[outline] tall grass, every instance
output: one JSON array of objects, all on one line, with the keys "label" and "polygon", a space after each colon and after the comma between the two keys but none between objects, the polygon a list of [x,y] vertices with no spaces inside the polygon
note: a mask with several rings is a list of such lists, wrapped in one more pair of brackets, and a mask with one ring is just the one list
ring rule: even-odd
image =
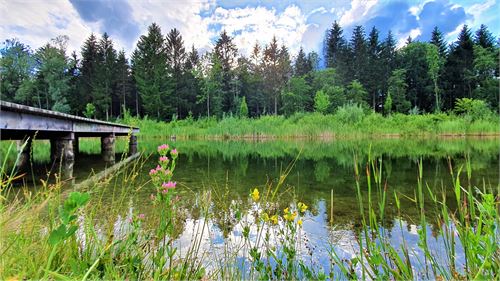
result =
[{"label": "tall grass", "polygon": [[498,116],[489,116],[482,119],[474,120],[466,116],[439,114],[411,115],[397,114],[386,116],[376,113],[351,112],[347,109],[330,115],[324,115],[317,113],[298,113],[289,117],[279,116],[263,116],[254,119],[250,118],[227,117],[220,120],[209,118],[176,120],[168,123],[154,121],[146,118],[140,119],[130,117],[123,121],[141,128],[141,135],[157,137],[168,135],[180,138],[216,138],[220,139],[231,138],[313,138],[321,137],[328,138],[354,138],[380,136],[423,136],[446,135],[488,135],[493,134],[498,135],[500,128]]},{"label": "tall grass", "polygon": [[[2,169],[0,207],[0,279],[147,279],[327,279],[497,279],[500,265],[499,238],[499,197],[500,187],[490,188],[485,185],[478,188],[470,185],[472,170],[469,162],[457,170],[450,166],[454,203],[460,207],[451,209],[445,192],[436,195],[423,180],[423,165],[419,164],[414,197],[392,193],[382,171],[383,161],[370,153],[364,165],[355,157],[354,172],[360,221],[355,231],[357,249],[351,257],[346,257],[339,251],[335,240],[331,241],[327,250],[332,261],[326,264],[312,263],[302,254],[306,246],[302,226],[309,211],[308,206],[296,199],[287,204],[277,200],[289,191],[285,180],[294,167],[294,161],[285,169],[277,180],[267,182],[263,188],[254,188],[239,201],[228,202],[228,186],[195,194],[174,182],[177,152],[161,145],[158,166],[150,171],[151,184],[139,184],[138,175],[146,161],[145,157],[96,185],[74,190],[59,181],[53,184],[44,184],[40,192],[33,194],[27,190],[7,199],[6,195],[14,190],[10,184],[15,174]],[[401,201],[410,200],[419,212],[418,243],[410,246],[403,234],[401,243],[394,243],[385,223],[388,199],[394,197],[400,217],[399,226],[393,229],[403,231],[404,210],[401,210]],[[185,240],[177,227],[192,221],[185,218],[185,210],[178,196],[184,194],[197,211],[198,222]],[[133,192],[152,186],[151,207],[144,215],[133,208]],[[240,239],[226,239],[222,250],[207,240],[213,223],[222,229],[226,238],[234,228],[242,232]],[[427,226],[431,220],[439,223],[435,238],[444,242],[444,249],[432,247]],[[361,173],[366,173],[366,182],[361,180]],[[183,247],[179,241],[189,241]],[[105,208],[108,204],[116,208]]]}]

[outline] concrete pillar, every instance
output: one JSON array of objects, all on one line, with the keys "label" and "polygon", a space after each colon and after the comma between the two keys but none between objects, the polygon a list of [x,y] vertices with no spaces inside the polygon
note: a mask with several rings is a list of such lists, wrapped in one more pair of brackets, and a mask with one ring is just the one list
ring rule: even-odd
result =
[{"label": "concrete pillar", "polygon": [[115,138],[114,134],[110,134],[105,136],[101,137],[101,153],[104,161],[109,164],[114,164],[115,162]]},{"label": "concrete pillar", "polygon": [[17,141],[17,149],[19,157],[19,158],[16,164],[18,171],[25,172],[28,168],[31,160],[30,158],[31,154],[32,142],[32,136],[30,136],[26,139],[21,141]]},{"label": "concrete pillar", "polygon": [[62,179],[67,179],[73,177],[73,168],[75,159],[73,143],[74,143],[74,133],[70,133],[50,140],[51,146],[51,159],[56,162],[59,166]]},{"label": "concrete pillar", "polygon": [[136,154],[138,150],[137,149],[137,136],[133,135],[130,135],[129,144],[129,156]]},{"label": "concrete pillar", "polygon": [[75,157],[77,157],[79,153],[79,138],[76,136],[75,135],[73,142],[73,149]]},{"label": "concrete pillar", "polygon": [[73,145],[74,137],[74,133],[68,133],[67,135],[61,136],[50,140],[51,146],[51,160],[74,162],[74,149]]}]

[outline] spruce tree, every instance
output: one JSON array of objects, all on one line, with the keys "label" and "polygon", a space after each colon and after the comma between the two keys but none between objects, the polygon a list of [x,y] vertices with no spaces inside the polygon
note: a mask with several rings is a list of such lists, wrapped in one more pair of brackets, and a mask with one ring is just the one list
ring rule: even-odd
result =
[{"label": "spruce tree", "polygon": [[223,30],[220,35],[219,39],[217,41],[214,49],[214,53],[217,57],[221,65],[222,75],[223,78],[222,82],[223,110],[226,112],[235,111],[239,105],[235,103],[237,99],[236,93],[234,92],[233,85],[234,72],[233,71],[236,61],[237,51],[236,45],[234,44],[233,39],[229,36],[225,30]]},{"label": "spruce tree", "polygon": [[294,75],[298,77],[304,76],[308,74],[312,71],[312,67],[311,63],[306,56],[306,55],[302,47],[299,50],[299,52],[295,61],[294,68]]},{"label": "spruce tree", "polygon": [[124,50],[121,50],[118,54],[116,62],[116,82],[114,86],[114,92],[116,97],[118,98],[117,103],[113,102],[114,113],[118,114],[123,116],[124,110],[131,109],[135,108],[134,104],[133,95],[133,84],[130,67],[127,58],[126,58]]},{"label": "spruce tree", "polygon": [[112,42],[107,33],[104,33],[98,45],[98,56],[99,60],[98,67],[98,75],[96,78],[96,86],[93,90],[93,100],[95,103],[97,117],[106,118],[107,121],[110,116],[114,116],[112,108],[112,103],[119,103],[119,98],[113,90],[115,88],[116,78],[116,68],[117,54]]},{"label": "spruce tree", "polygon": [[447,45],[442,32],[439,30],[437,26],[435,26],[432,32],[430,43],[436,46],[438,49],[439,56],[442,58],[446,58],[447,52]]},{"label": "spruce tree", "polygon": [[81,61],[79,83],[77,83],[79,89],[78,93],[78,97],[75,99],[77,108],[73,108],[73,111],[82,114],[85,110],[85,106],[89,103],[94,103],[93,98],[93,92],[96,87],[96,83],[98,79],[99,71],[99,67],[98,44],[96,36],[92,33],[89,37],[84,43],[82,47],[81,54],[82,58]]},{"label": "spruce tree", "polygon": [[182,37],[179,31],[174,28],[166,35],[166,50],[167,66],[169,73],[173,79],[172,84],[173,87],[172,91],[173,103],[176,109],[177,118],[182,118],[187,115],[187,111],[186,86],[183,78],[186,55],[185,49]]},{"label": "spruce tree", "polygon": [[494,47],[495,41],[494,37],[493,36],[489,31],[486,25],[482,24],[481,24],[480,28],[477,30],[475,35],[474,42],[475,44],[480,46],[483,48],[487,49],[491,49]]},{"label": "spruce tree", "polygon": [[326,66],[332,68],[336,68],[340,66],[342,61],[343,63],[345,49],[346,45],[346,42],[342,35],[343,31],[338,22],[334,21],[331,29],[327,30],[327,34],[325,40],[325,58]]},{"label": "spruce tree", "polygon": [[382,47],[379,41],[379,32],[374,26],[369,34],[368,41],[368,61],[367,70],[365,73],[366,89],[368,92],[371,99],[370,104],[373,110],[377,110],[379,101],[378,98],[381,92],[382,85],[380,82],[384,78],[382,70],[381,57],[381,51]]},{"label": "spruce tree", "polygon": [[160,28],[155,22],[148,27],[148,34],[141,36],[132,55],[132,71],[137,90],[140,96],[144,110],[144,114],[152,116],[160,120],[164,120],[171,117],[173,112],[170,96],[171,96],[171,82],[167,72],[165,40]]}]

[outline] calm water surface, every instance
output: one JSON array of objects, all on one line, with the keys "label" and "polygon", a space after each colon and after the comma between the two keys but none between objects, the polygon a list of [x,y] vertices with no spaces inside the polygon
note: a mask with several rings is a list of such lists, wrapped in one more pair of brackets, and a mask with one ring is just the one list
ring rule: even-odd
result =
[{"label": "calm water surface", "polygon": [[[275,183],[280,175],[293,163],[278,203],[283,209],[293,201],[301,201],[310,206],[303,224],[302,234],[301,253],[310,263],[324,265],[329,264],[328,250],[331,244],[346,257],[350,257],[357,251],[356,240],[356,230],[360,223],[360,217],[356,196],[355,175],[354,171],[355,159],[360,168],[360,182],[363,195],[367,195],[365,169],[368,158],[376,159],[381,166],[384,185],[390,193],[384,223],[385,229],[391,233],[391,242],[397,246],[404,238],[413,250],[412,256],[416,257],[422,254],[416,247],[418,239],[417,230],[422,227],[428,228],[430,242],[438,257],[444,244],[433,236],[441,226],[430,220],[430,225],[420,226],[417,208],[411,200],[402,198],[402,216],[397,215],[393,197],[394,192],[413,198],[416,190],[418,173],[418,161],[422,160],[424,183],[435,193],[445,193],[447,197],[452,198],[452,177],[449,170],[456,174],[469,158],[472,170],[471,185],[498,191],[500,173],[499,159],[500,139],[450,139],[400,140],[396,139],[374,140],[310,141],[276,141],[254,142],[232,141],[163,141],[159,139],[139,139],[139,146],[149,158],[140,160],[140,168],[136,168],[137,182],[129,185],[118,177],[102,186],[103,218],[109,209],[117,210],[114,225],[126,224],[131,213],[144,213],[152,220],[150,195],[156,191],[149,183],[148,170],[157,166],[156,146],[166,142],[181,151],[173,179],[178,182],[177,191],[183,204],[183,219],[178,226],[180,234],[177,242],[181,249],[188,246],[194,235],[202,235],[202,247],[209,255],[217,255],[231,247],[237,248],[242,241],[243,225],[255,219],[252,214],[260,207],[249,200],[250,190],[256,187],[262,191],[267,183]],[[98,155],[84,155],[76,162],[74,174],[78,182],[91,174],[105,168]],[[211,192],[212,214],[205,232],[199,232],[203,221],[199,211],[203,193]],[[232,205],[236,204],[244,211],[242,220],[236,220]],[[41,174],[48,169],[42,158],[35,167],[36,173]],[[91,153],[98,153],[99,143],[87,145],[86,149]],[[463,263],[463,253],[458,249],[457,264]],[[466,174],[462,173],[462,182],[467,182]],[[255,238],[257,229],[252,229],[251,236]],[[401,221],[403,229],[398,228]]]}]

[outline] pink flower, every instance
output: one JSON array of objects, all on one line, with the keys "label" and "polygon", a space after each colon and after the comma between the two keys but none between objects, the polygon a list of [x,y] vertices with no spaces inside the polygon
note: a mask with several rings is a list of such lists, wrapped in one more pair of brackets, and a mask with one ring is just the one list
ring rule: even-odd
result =
[{"label": "pink flower", "polygon": [[157,170],[153,169],[151,169],[149,173],[150,176],[155,175],[157,172]]},{"label": "pink flower", "polygon": [[167,193],[169,189],[163,189],[162,192],[164,194],[166,194]]},{"label": "pink flower", "polygon": [[161,154],[165,153],[169,148],[168,144],[163,144],[159,146],[158,147],[158,152]]},{"label": "pink flower", "polygon": [[161,156],[159,159],[160,162],[163,163],[168,163],[169,161],[168,157],[166,156]]},{"label": "pink flower", "polygon": [[138,219],[143,220],[145,218],[145,214],[142,214],[142,213],[138,215]]},{"label": "pink flower", "polygon": [[157,165],[156,170],[157,171],[161,170],[163,168],[159,165]]},{"label": "pink flower", "polygon": [[164,174],[168,176],[172,176],[173,175],[172,171],[171,171],[167,169],[167,170],[164,171]]},{"label": "pink flower", "polygon": [[163,182],[162,187],[165,189],[175,188],[176,186],[176,182],[168,181],[170,182],[165,183],[167,182]]},{"label": "pink flower", "polygon": [[173,149],[171,152],[172,157],[175,157],[173,158],[177,157],[178,153],[177,149]]}]

